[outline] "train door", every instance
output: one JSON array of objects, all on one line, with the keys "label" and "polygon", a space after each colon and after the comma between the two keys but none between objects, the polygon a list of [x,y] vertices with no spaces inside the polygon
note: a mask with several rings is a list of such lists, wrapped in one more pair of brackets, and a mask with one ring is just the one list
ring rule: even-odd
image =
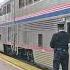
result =
[{"label": "train door", "polygon": [[69,35],[69,43],[70,41],[70,22],[68,22],[67,25],[67,31]]},{"label": "train door", "polygon": [[70,36],[70,22],[68,22],[67,25],[67,31],[69,34]]},{"label": "train door", "polygon": [[[67,31],[70,37],[70,22],[68,22],[67,25]],[[69,48],[69,66],[70,64],[70,43],[68,44]],[[69,68],[70,70],[70,65]],[[70,38],[69,37],[69,39],[70,39]]]}]

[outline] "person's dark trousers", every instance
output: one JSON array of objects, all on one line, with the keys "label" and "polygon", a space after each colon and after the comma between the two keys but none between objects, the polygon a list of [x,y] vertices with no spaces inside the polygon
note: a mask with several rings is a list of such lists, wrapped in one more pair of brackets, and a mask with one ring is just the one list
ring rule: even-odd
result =
[{"label": "person's dark trousers", "polygon": [[65,54],[60,55],[62,54],[57,51],[55,51],[54,54],[53,66],[53,70],[59,70],[59,67],[61,63],[62,69],[63,70],[68,70],[68,66],[69,56],[68,52]]}]

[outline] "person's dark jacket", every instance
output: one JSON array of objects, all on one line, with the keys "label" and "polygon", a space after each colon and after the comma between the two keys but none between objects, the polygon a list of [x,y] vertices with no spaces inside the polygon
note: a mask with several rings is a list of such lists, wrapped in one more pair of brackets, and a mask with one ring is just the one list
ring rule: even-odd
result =
[{"label": "person's dark jacket", "polygon": [[68,33],[64,31],[60,31],[60,32],[54,34],[52,37],[50,44],[51,48],[64,48],[68,49],[69,37]]}]

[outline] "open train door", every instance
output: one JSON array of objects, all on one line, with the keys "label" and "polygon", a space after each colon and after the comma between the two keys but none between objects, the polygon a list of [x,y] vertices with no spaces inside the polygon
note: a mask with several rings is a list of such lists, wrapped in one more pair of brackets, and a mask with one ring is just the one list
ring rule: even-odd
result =
[{"label": "open train door", "polygon": [[[70,36],[70,22],[68,22],[67,25],[67,31],[69,34]],[[70,42],[68,46],[69,46],[69,64],[70,65],[70,46]],[[70,70],[70,66],[69,69]]]},{"label": "open train door", "polygon": [[67,25],[67,31],[69,34],[70,36],[70,22],[68,22]]}]

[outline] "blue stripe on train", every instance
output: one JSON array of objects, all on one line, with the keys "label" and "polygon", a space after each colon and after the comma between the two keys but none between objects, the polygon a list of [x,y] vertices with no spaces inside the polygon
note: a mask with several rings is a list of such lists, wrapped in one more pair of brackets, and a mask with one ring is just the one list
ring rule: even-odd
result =
[{"label": "blue stripe on train", "polygon": [[32,18],[23,19],[15,22],[26,22],[36,20],[43,18],[47,18],[56,16],[68,14],[70,13],[70,8],[68,8],[66,9],[54,12],[48,14],[44,14],[39,16],[31,17]]},{"label": "blue stripe on train", "polygon": [[[50,18],[56,16],[58,16],[68,14],[70,13],[70,8],[68,8],[66,9],[54,12],[47,14],[48,13],[45,14],[41,14],[43,15],[33,17],[20,20],[16,21],[15,22],[15,23],[19,23],[20,25],[21,22],[25,23],[29,23],[30,22],[31,23],[36,20],[44,18],[47,18],[45,19]],[[9,23],[1,24],[3,27],[3,25],[14,24],[13,22],[7,22]]]}]

